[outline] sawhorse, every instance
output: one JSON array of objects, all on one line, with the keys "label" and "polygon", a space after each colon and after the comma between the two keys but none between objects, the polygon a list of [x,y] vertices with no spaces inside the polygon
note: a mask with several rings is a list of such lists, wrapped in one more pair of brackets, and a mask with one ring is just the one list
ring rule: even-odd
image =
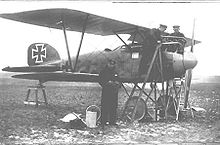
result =
[{"label": "sawhorse", "polygon": [[[28,86],[28,89],[26,98],[24,102],[25,105],[31,104],[29,105],[36,105],[34,106],[38,107],[39,103],[45,103],[46,106],[48,104],[47,101],[45,89],[45,86],[41,85],[43,84],[39,84],[35,86]],[[43,95],[44,101],[45,102],[39,102],[38,99],[38,90],[41,90]],[[35,101],[29,101],[29,97],[30,97],[31,90],[34,90],[35,92]]]}]

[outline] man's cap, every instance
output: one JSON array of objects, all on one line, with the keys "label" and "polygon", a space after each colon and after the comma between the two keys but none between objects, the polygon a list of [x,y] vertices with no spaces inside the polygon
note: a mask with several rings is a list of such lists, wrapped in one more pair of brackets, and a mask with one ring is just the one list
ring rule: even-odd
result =
[{"label": "man's cap", "polygon": [[160,24],[160,27],[167,28],[167,26],[163,24]]},{"label": "man's cap", "polygon": [[181,26],[177,25],[174,25],[173,28],[179,28]]}]

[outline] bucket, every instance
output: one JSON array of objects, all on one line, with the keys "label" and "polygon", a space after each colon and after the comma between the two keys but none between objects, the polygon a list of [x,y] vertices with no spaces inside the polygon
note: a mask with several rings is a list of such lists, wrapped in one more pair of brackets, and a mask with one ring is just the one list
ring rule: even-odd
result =
[{"label": "bucket", "polygon": [[101,112],[99,108],[99,107],[96,106],[96,105],[92,105],[88,107],[87,106],[86,113],[86,125],[90,128],[95,128],[96,126],[97,120],[98,120],[100,116],[100,112]]}]

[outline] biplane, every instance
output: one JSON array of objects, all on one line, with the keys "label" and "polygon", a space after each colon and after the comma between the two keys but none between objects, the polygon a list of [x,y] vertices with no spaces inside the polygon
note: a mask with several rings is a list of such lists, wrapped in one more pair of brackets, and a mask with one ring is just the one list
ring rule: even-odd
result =
[{"label": "biplane", "polygon": [[[150,33],[151,29],[149,28],[115,20],[76,10],[58,8],[56,9],[46,9],[4,14],[0,14],[0,17],[12,20],[35,25],[62,30],[64,35],[68,59],[67,61],[62,61],[56,49],[46,43],[34,43],[29,46],[28,51],[28,66],[18,67],[6,67],[2,69],[4,71],[21,73],[11,76],[14,78],[35,80],[39,81],[38,85],[33,88],[38,89],[42,89],[46,103],[46,95],[44,83],[50,81],[85,82],[99,82],[99,73],[105,66],[110,58],[116,61],[116,67],[118,75],[116,79],[121,83],[124,90],[129,99],[126,101],[123,113],[124,117],[132,121],[141,119],[147,114],[152,116],[157,120],[160,118],[168,118],[170,108],[174,108],[174,116],[178,119],[182,98],[184,102],[184,109],[189,108],[189,103],[188,99],[192,72],[191,70],[196,66],[197,60],[193,54],[193,45],[200,42],[193,39],[170,36],[161,36],[162,40],[155,48],[152,58],[145,65],[147,72],[143,75],[139,75],[138,69],[142,54],[143,49],[149,48],[143,48],[146,34]],[[104,36],[114,35],[122,41],[123,45],[112,50],[108,49],[101,51],[94,52],[81,55],[80,52],[85,33]],[[76,57],[71,57],[68,44],[66,31],[70,31],[81,32],[81,38]],[[131,35],[128,40],[121,39],[123,34]],[[128,89],[124,84],[129,83],[133,84],[132,89]],[[154,115],[149,111],[149,104],[153,104],[153,109]],[[191,51],[187,51],[183,48],[191,46]],[[30,92],[29,87],[26,100],[27,102]],[[149,88],[146,90],[146,84],[149,84]],[[186,43],[182,43],[183,39]]]}]

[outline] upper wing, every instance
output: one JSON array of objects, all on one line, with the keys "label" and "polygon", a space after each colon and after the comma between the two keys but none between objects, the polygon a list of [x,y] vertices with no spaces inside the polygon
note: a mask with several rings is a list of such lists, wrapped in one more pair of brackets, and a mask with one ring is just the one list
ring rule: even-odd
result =
[{"label": "upper wing", "polygon": [[[46,9],[29,11],[16,13],[4,14],[0,14],[0,17],[8,19],[17,21],[36,25],[43,26],[51,28],[62,29],[62,26],[60,22],[63,22],[67,30],[81,32],[86,19],[87,15],[89,15],[88,18],[85,32],[88,33],[100,35],[112,35],[116,33],[121,34],[131,34],[129,40],[139,42],[137,43],[142,43],[143,41],[144,32],[148,32],[150,29],[148,28],[135,25],[120,21],[111,19],[80,11],[60,8],[61,9]],[[186,38],[187,41],[186,46],[191,46],[192,42],[191,38]],[[196,40],[195,39],[194,44],[200,43],[201,42]]]},{"label": "upper wing", "polygon": [[60,24],[61,20],[62,21],[67,29],[67,30],[81,32],[86,18],[89,14],[88,18],[85,32],[88,33],[100,35],[113,35],[114,33],[115,32],[123,34],[129,34],[134,31],[137,27],[144,29],[148,29],[149,28],[142,27],[135,25],[115,20],[91,14],[80,11],[68,9],[44,9],[42,10],[38,10],[22,12],[17,13],[5,14],[0,14],[0,17],[17,21],[36,25],[43,26],[51,28],[62,29],[62,27]]}]

